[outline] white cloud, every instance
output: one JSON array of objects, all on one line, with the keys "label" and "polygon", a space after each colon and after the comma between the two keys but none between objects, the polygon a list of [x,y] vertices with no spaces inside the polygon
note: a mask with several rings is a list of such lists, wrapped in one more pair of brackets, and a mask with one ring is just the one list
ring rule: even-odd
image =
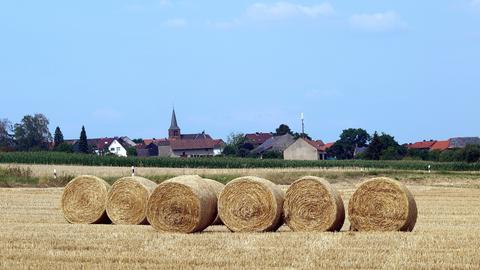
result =
[{"label": "white cloud", "polygon": [[388,11],[388,12],[368,14],[356,14],[350,17],[350,24],[355,28],[359,30],[371,32],[386,32],[395,30],[404,29],[407,25],[400,17],[396,12],[392,11]]},{"label": "white cloud", "polygon": [[211,21],[207,22],[207,25],[215,28],[228,29],[254,22],[263,21],[275,21],[306,18],[307,19],[315,19],[332,15],[335,13],[333,6],[328,2],[312,5],[303,5],[282,1],[284,2],[277,2],[269,4],[265,3],[255,3],[247,7],[243,14],[239,17],[231,20],[221,21]]},{"label": "white cloud", "polygon": [[256,20],[276,20],[287,19],[297,17],[317,18],[316,17],[332,15],[334,11],[333,7],[327,2],[319,4],[313,5],[305,5],[295,4],[287,2],[277,2],[272,4],[260,3],[255,3],[248,7],[245,14],[248,18]]},{"label": "white cloud", "polygon": [[174,28],[182,28],[187,26],[188,24],[187,20],[180,18],[176,18],[174,19],[170,19],[164,22],[163,25],[167,27]]}]

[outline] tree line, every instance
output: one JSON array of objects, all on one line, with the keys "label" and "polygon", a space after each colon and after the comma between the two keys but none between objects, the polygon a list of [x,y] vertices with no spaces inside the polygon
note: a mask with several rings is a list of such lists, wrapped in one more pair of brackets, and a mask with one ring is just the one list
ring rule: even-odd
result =
[{"label": "tree line", "polygon": [[[365,129],[359,128],[350,128],[342,131],[339,138],[332,146],[327,149],[327,155],[328,159],[344,160],[358,159],[365,160],[415,160],[436,161],[451,162],[455,161],[476,162],[480,162],[480,145],[468,145],[464,148],[460,149],[451,149],[443,151],[436,150],[432,151],[427,150],[409,149],[406,145],[402,145],[397,142],[393,136],[386,133],[380,133],[376,132],[369,134]],[[224,151],[224,155],[228,156],[245,157],[257,157],[250,153],[254,146],[248,140],[243,133],[232,133],[228,138]],[[306,134],[301,134],[292,132],[288,125],[282,124],[272,134],[275,136],[290,134],[297,138],[302,137],[312,139]],[[283,158],[283,153],[270,151],[264,154],[262,158]]]},{"label": "tree line", "polygon": [[[53,138],[48,127],[49,125],[49,119],[44,115],[39,113],[32,115],[25,115],[19,123],[12,124],[8,119],[0,119],[0,151],[40,151],[51,150],[63,152],[73,152],[72,144],[65,143],[63,133],[58,125],[55,129]],[[78,144],[78,152],[83,153],[88,153],[92,151],[89,148],[85,128],[86,127],[82,126]]]},{"label": "tree line", "polygon": [[[437,150],[432,151],[426,150],[408,149],[406,145],[400,145],[391,134],[374,132],[371,136],[366,130],[359,128],[350,128],[342,131],[339,138],[327,151],[327,158],[332,159],[344,160],[353,159],[376,160],[418,160],[451,162],[455,161],[480,162],[480,145],[468,145],[464,148],[441,151]],[[8,119],[0,119],[0,151],[34,151],[51,150],[63,152],[73,152],[73,145],[65,143],[61,128],[56,126],[53,138],[48,127],[49,121],[45,115],[39,113],[32,115],[25,115],[19,123],[12,124]],[[254,147],[248,140],[243,133],[232,133],[228,138],[223,152],[224,156],[249,157],[259,157],[250,153]],[[86,130],[82,125],[76,151],[74,152],[89,153],[95,151],[88,144]],[[281,124],[272,134],[276,136],[291,134],[296,139],[301,137],[311,139],[308,134],[293,132],[287,124]],[[262,158],[283,158],[283,153],[271,151],[263,154]],[[129,155],[135,155],[135,149],[129,149]],[[139,142],[142,140],[133,140]]]}]

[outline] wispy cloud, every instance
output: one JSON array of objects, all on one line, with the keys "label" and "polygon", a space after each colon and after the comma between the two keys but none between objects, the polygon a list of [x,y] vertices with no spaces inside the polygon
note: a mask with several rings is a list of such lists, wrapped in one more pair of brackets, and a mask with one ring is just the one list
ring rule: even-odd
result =
[{"label": "wispy cloud", "polygon": [[313,5],[303,5],[286,2],[277,2],[272,4],[260,3],[255,3],[248,7],[245,13],[246,17],[251,19],[258,20],[281,20],[286,19],[303,17],[312,18],[316,18],[322,16],[326,16],[334,14],[334,10],[331,4],[327,3],[327,2],[319,4]]},{"label": "wispy cloud", "polygon": [[350,17],[350,22],[351,26],[356,29],[363,31],[372,32],[387,32],[396,30],[400,30],[406,28],[407,24],[403,21],[397,13],[393,11],[384,12],[369,14],[356,14]]},{"label": "wispy cloud", "polygon": [[188,25],[188,21],[184,19],[180,18],[176,18],[174,19],[170,19],[164,22],[163,25],[167,27],[174,28],[182,28],[187,26]]}]

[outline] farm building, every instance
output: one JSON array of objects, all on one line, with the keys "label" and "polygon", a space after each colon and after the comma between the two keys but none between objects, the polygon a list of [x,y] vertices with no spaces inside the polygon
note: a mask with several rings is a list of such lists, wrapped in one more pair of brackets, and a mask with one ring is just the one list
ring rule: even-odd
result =
[{"label": "farm building", "polygon": [[431,141],[414,142],[416,143],[408,144],[407,147],[408,149],[425,150],[430,150],[432,147],[437,141],[433,140],[429,140]]},{"label": "farm building", "polygon": [[269,139],[273,137],[273,134],[271,133],[257,132],[256,133],[252,133],[246,134],[245,133],[246,143],[249,143],[255,148],[259,146]]},{"label": "farm building", "polygon": [[292,144],[284,150],[284,160],[324,160],[326,156],[326,149],[325,145],[321,140],[315,141],[310,140],[306,138],[299,138]]},{"label": "farm building", "polygon": [[[219,139],[214,139],[208,134],[204,132],[192,134],[182,134],[179,126],[178,125],[175,110],[173,110],[172,114],[170,127],[168,130],[169,137],[162,139],[148,139],[144,140],[144,147],[137,149],[137,153],[141,153],[140,156],[153,156],[155,155],[163,157],[192,157],[215,156],[220,155],[224,146],[223,140]],[[152,150],[152,148],[156,148],[156,150]]]},{"label": "farm building", "polygon": [[290,134],[287,134],[279,136],[274,136],[267,140],[262,144],[254,149],[253,149],[251,153],[259,155],[262,155],[267,152],[271,151],[283,153],[289,146],[295,142],[295,141],[294,137]]}]

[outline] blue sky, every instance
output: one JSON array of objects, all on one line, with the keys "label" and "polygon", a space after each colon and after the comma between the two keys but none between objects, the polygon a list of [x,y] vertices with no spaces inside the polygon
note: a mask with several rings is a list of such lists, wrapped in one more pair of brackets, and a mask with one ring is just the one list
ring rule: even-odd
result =
[{"label": "blue sky", "polygon": [[132,137],[157,138],[167,136],[171,110],[175,106],[180,127],[185,133],[205,131],[216,137],[224,138],[231,132],[273,131],[280,123],[288,123],[295,132],[300,130],[300,113],[305,112],[306,132],[316,139],[335,141],[343,128],[362,127],[371,132],[377,130],[392,134],[401,142],[429,139],[446,139],[453,136],[480,136],[480,0],[406,1],[371,0],[353,1],[180,1],[167,0],[55,1],[18,1],[0,2],[0,117],[17,123],[23,115],[42,112],[50,119],[52,131],[59,124],[66,138],[79,137],[81,125],[85,125],[89,137],[124,135]]}]

